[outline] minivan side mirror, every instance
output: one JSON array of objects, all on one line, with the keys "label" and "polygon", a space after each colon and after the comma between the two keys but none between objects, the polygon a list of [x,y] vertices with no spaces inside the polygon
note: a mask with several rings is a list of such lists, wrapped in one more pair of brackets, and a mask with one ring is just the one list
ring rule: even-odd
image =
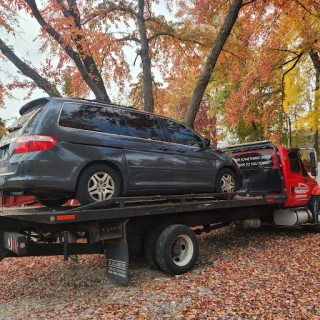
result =
[{"label": "minivan side mirror", "polygon": [[310,156],[311,164],[311,174],[316,177],[318,173],[318,166],[317,164],[315,152],[310,152]]},{"label": "minivan side mirror", "polygon": [[210,140],[208,138],[204,138],[204,140],[202,142],[202,148],[205,149],[209,148],[210,146]]}]

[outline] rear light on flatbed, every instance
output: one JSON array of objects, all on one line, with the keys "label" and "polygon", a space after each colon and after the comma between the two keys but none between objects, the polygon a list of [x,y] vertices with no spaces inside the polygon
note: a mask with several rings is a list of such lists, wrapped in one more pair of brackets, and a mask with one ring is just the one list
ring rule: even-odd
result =
[{"label": "rear light on flatbed", "polygon": [[54,146],[57,142],[56,138],[52,136],[44,135],[22,135],[24,136],[19,136],[16,141],[14,152],[14,154],[40,151],[49,149]]}]

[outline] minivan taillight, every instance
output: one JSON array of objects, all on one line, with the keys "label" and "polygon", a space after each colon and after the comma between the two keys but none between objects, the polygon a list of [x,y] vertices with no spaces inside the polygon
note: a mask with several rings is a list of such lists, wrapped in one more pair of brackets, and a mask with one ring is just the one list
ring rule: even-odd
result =
[{"label": "minivan taillight", "polygon": [[49,149],[55,145],[57,141],[55,137],[46,135],[22,135],[24,136],[19,136],[16,140],[14,151],[15,154],[20,153],[32,152],[44,150]]}]

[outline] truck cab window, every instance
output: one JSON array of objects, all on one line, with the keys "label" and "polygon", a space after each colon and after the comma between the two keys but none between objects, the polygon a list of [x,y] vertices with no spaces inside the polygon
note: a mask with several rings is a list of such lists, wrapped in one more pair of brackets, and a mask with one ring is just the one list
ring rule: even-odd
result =
[{"label": "truck cab window", "polygon": [[300,161],[299,160],[298,150],[295,150],[293,149],[288,151],[288,155],[289,159],[290,167],[292,173],[301,173]]}]

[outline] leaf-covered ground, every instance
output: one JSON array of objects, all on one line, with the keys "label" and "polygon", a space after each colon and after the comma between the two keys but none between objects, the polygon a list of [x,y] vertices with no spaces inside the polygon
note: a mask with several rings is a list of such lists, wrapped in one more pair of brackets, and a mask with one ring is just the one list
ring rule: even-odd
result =
[{"label": "leaf-covered ground", "polygon": [[200,235],[200,257],[195,269],[184,275],[172,277],[161,272],[147,269],[142,259],[130,263],[130,273],[131,283],[128,287],[110,282],[105,276],[106,268],[104,255],[80,256],[78,265],[71,262],[64,262],[62,257],[8,258],[3,260],[0,265],[0,319],[228,319],[320,319],[320,235],[303,230],[263,229],[244,231],[229,227]]}]

